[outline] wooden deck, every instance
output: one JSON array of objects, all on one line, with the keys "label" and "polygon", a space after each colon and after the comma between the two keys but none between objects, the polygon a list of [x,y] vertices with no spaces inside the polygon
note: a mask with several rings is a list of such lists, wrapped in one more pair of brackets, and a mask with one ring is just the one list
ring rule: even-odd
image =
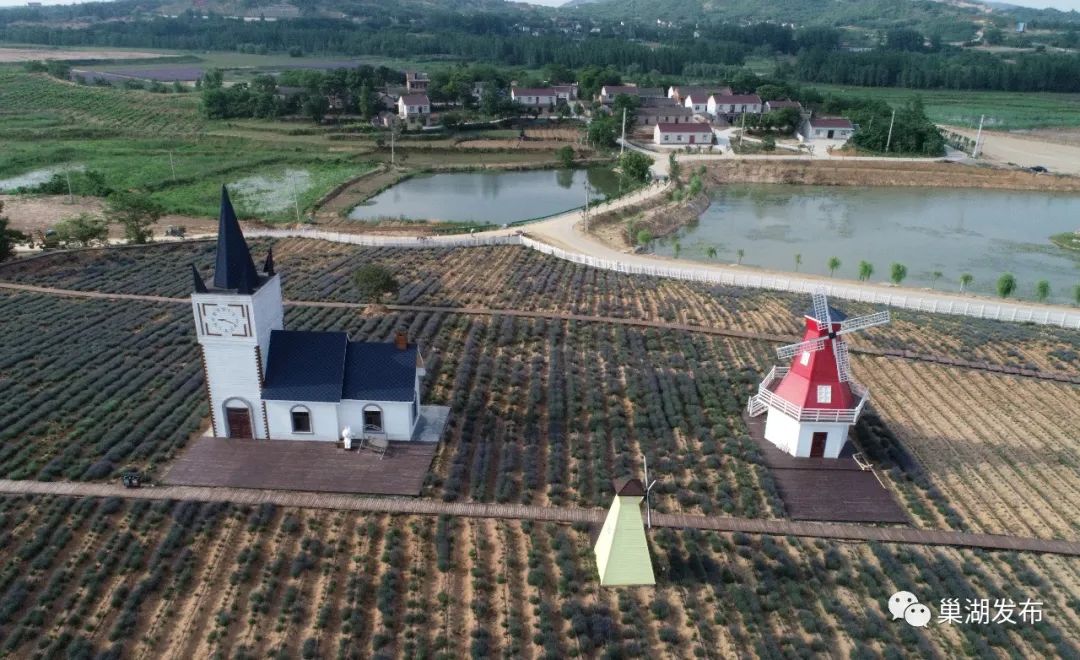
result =
[{"label": "wooden deck", "polygon": [[295,490],[316,492],[419,496],[437,447],[437,443],[393,442],[382,461],[373,451],[346,451],[337,447],[335,443],[308,441],[231,439],[200,437],[193,442],[166,472],[163,483],[173,485],[226,487],[252,489]]},{"label": "wooden deck", "polygon": [[796,520],[852,522],[909,523],[909,518],[888,489],[884,488],[873,472],[861,469],[852,457],[853,449],[850,440],[838,459],[810,458],[796,458],[782,451],[764,438],[765,415],[750,417],[744,415],[750,435],[758,446],[773,477],[789,518]]}]

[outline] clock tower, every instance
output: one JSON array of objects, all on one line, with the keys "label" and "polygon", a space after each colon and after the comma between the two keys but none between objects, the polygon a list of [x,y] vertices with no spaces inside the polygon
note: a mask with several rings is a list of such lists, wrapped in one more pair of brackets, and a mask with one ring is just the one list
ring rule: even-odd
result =
[{"label": "clock tower", "polygon": [[198,340],[201,348],[205,379],[210,403],[213,434],[217,437],[268,438],[266,414],[261,395],[268,354],[271,330],[283,330],[283,309],[280,278],[274,271],[272,253],[268,253],[262,272],[256,270],[227,192],[223,186],[218,231],[216,263],[212,284],[208,287],[193,264],[194,291],[191,298]]}]

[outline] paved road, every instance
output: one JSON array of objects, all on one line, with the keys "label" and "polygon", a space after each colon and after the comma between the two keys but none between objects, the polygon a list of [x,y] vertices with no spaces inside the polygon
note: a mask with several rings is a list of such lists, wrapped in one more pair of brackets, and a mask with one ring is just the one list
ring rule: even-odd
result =
[{"label": "paved road", "polygon": [[[384,306],[394,311],[519,317],[621,325],[708,334],[779,343],[791,343],[798,340],[797,336],[753,332],[730,328],[723,328],[639,319],[543,311],[491,308],[412,305],[391,305]],[[942,364],[949,366],[1048,380],[1080,384],[1080,375],[1026,369],[983,362],[970,361],[897,349],[881,349],[866,347],[851,347],[851,353],[873,356],[905,359]],[[111,293],[54,288],[0,281],[0,289],[67,297],[140,301],[189,305],[190,299],[137,294]],[[287,306],[351,309],[365,309],[368,304],[326,301],[285,300]]]},{"label": "paved road", "polygon": [[[513,504],[496,504],[415,499],[383,498],[295,491],[173,486],[127,489],[119,485],[94,483],[19,481],[0,479],[0,493],[50,495],[81,497],[119,497],[136,499],[226,502],[251,505],[265,503],[287,506],[394,514],[437,515],[561,522],[601,523],[606,515],[605,508],[547,507]],[[820,523],[677,514],[653,513],[652,520],[655,526],[815,538],[1009,550],[1080,556],[1080,542],[1063,540],[893,527],[880,527],[840,523]]]}]

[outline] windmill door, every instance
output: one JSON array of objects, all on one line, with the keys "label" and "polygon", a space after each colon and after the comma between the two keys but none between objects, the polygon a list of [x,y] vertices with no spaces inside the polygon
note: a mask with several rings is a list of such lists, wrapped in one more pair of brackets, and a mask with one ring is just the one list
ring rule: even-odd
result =
[{"label": "windmill door", "polygon": [[228,434],[230,438],[253,438],[250,411],[246,409],[228,408],[227,413]]},{"label": "windmill door", "polygon": [[824,457],[827,437],[827,432],[815,432],[812,436],[812,440],[810,452],[810,457]]}]

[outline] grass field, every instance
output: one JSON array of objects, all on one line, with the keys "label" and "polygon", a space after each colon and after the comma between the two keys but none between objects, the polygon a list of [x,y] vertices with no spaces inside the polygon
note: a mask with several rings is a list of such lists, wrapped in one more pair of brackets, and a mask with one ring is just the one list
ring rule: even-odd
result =
[{"label": "grass field", "polygon": [[[444,658],[687,657],[1075,657],[1080,651],[1080,560],[1055,556],[668,530],[649,533],[658,579],[657,588],[599,588],[587,528],[526,522],[372,515],[308,509],[45,497],[1,497],[0,507],[0,647],[12,657],[194,657]],[[660,478],[652,499],[658,510],[773,518],[785,513],[739,417],[748,388],[773,361],[771,342],[605,322],[416,311],[387,312],[296,306],[286,311],[291,329],[348,330],[353,338],[385,339],[401,325],[429,352],[424,400],[452,406],[454,421],[438,452],[424,498],[561,505],[607,505],[611,478],[635,469],[643,452]],[[0,370],[16,384],[0,406],[2,476],[95,479],[127,463],[156,472],[180,447],[205,410],[189,306],[3,293],[0,302],[10,342],[0,344]],[[854,356],[854,373],[871,387],[876,414],[864,417],[856,435],[917,526],[1075,537],[1080,481],[1076,387],[904,360]],[[806,301],[792,296],[595,271],[515,247],[436,250],[367,249],[300,239],[273,243],[287,299],[355,301],[347,280],[358,262],[386,264],[401,282],[398,303],[522,309],[689,323],[783,334],[794,333]],[[60,254],[0,269],[0,278],[82,289],[183,296],[190,261],[207,273],[214,254],[211,242]],[[858,341],[1007,363],[1016,359],[1055,361],[1075,348],[1076,332],[904,313]],[[889,620],[885,601],[903,588],[936,608],[942,598],[1039,599],[1046,614],[1042,623],[933,625],[925,630]],[[922,462],[914,469],[890,464],[895,434]],[[259,240],[251,248],[260,257],[270,244]]]},{"label": "grass field", "polygon": [[1080,126],[1080,94],[1065,94],[946,90],[914,90],[876,87],[870,88],[846,87],[812,84],[818,90],[845,95],[855,95],[882,99],[894,105],[903,104],[916,95],[923,99],[930,120],[938,123],[977,128],[981,116],[986,115],[986,128],[1001,130]]},{"label": "grass field", "polygon": [[[302,214],[336,185],[369,171],[376,162],[390,161],[390,146],[377,144],[375,135],[354,132],[358,126],[314,125],[306,121],[208,121],[200,115],[198,94],[156,94],[142,91],[80,86],[59,81],[42,74],[27,74],[18,65],[0,69],[0,181],[52,167],[73,166],[102,174],[108,188],[145,190],[171,214],[207,217],[215,215],[220,184],[254,187],[254,196],[237,196],[237,210],[242,216],[270,221],[295,221],[294,192]],[[510,150],[501,146],[484,151],[460,147],[452,136],[438,140],[402,139],[397,148],[397,163],[407,168],[554,163],[554,145],[540,150]],[[481,132],[469,134],[470,138],[500,137],[506,132],[494,131],[491,136]]]}]

